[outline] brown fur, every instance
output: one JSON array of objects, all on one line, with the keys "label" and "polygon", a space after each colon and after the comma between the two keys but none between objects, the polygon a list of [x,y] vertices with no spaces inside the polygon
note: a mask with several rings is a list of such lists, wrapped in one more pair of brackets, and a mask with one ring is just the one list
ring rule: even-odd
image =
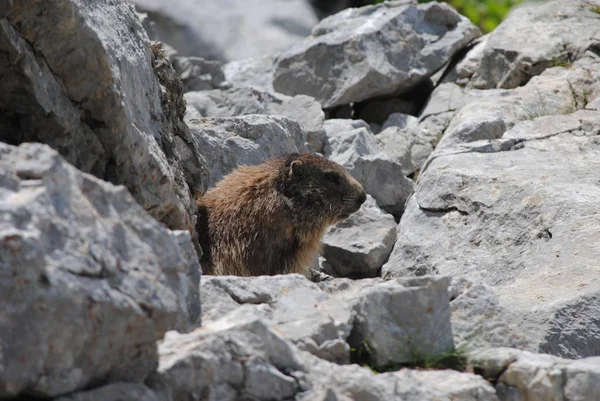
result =
[{"label": "brown fur", "polygon": [[200,259],[204,274],[251,276],[260,275],[271,275],[296,272],[304,273],[309,267],[313,257],[320,248],[321,239],[327,227],[343,219],[360,208],[366,197],[363,187],[339,165],[319,156],[304,154],[291,154],[269,160],[261,165],[240,167],[224,178],[218,185],[198,200],[198,218],[197,229],[204,256]]}]

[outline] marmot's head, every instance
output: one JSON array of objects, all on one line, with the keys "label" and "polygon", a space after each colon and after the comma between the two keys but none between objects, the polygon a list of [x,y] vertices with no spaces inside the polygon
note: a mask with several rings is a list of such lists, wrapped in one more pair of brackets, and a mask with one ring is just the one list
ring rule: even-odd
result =
[{"label": "marmot's head", "polygon": [[346,218],[352,213],[356,212],[366,200],[366,194],[364,188],[343,167],[336,163],[319,156],[308,154],[290,154],[277,159],[283,166],[277,180],[277,188],[289,201],[292,205],[294,210],[302,209],[305,217],[311,216],[328,224],[332,224]]}]

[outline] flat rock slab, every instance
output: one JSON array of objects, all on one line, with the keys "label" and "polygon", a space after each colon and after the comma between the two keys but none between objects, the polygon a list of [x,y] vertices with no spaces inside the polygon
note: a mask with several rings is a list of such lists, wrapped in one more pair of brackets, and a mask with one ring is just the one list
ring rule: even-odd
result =
[{"label": "flat rock slab", "polygon": [[213,187],[226,175],[241,165],[257,165],[269,158],[288,153],[301,152],[307,152],[306,143],[307,135],[297,122],[284,117],[259,115],[248,115],[244,116],[227,118],[191,118],[187,120],[196,148],[205,156],[208,167],[211,173],[209,186]]},{"label": "flat rock slab", "polygon": [[[447,351],[453,347],[448,294],[449,279],[445,277],[427,277],[412,279],[402,279],[385,282],[380,279],[368,279],[357,281],[338,279],[317,285],[300,275],[289,275],[248,278],[225,276],[204,276],[201,287],[204,322],[212,322],[227,313],[238,311],[239,316],[252,314],[270,321],[281,335],[290,340],[298,347],[322,359],[344,364],[350,361],[350,348],[362,348],[362,356],[374,366],[383,367],[391,364],[412,361],[415,354],[426,356]],[[392,307],[399,304],[406,305],[402,308]]]},{"label": "flat rock slab", "polygon": [[142,381],[157,363],[156,342],[169,329],[187,330],[190,324],[198,324],[200,306],[198,297],[199,263],[188,232],[171,232],[145,212],[124,187],[112,185],[77,170],[46,145],[26,144],[16,147],[0,144],[0,311],[0,348],[2,355],[0,374],[0,397],[13,397],[23,393],[46,397],[53,397],[83,389],[100,382]]},{"label": "flat rock slab", "polygon": [[322,20],[313,30],[310,36],[279,55],[274,73],[273,86],[276,91],[289,95],[305,94],[314,97],[326,108],[362,101],[373,97],[406,92],[434,73],[450,60],[452,56],[468,43],[480,35],[479,31],[467,18],[460,15],[451,7],[443,3],[418,4],[414,1],[401,0],[381,3],[376,5],[348,9]]}]

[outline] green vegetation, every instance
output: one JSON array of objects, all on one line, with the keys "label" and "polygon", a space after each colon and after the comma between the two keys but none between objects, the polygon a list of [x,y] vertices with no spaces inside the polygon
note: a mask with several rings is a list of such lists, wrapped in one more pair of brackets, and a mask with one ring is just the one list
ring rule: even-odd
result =
[{"label": "green vegetation", "polygon": [[437,370],[450,369],[458,371],[466,371],[469,363],[467,348],[466,346],[461,347],[436,355],[422,355],[414,351],[409,362],[401,364],[396,364],[377,369],[369,361],[370,348],[365,340],[356,348],[351,348],[351,362],[359,364],[364,367],[370,368],[373,372],[378,373],[396,371],[402,368],[433,370]]},{"label": "green vegetation", "polygon": [[[511,8],[523,0],[445,0],[460,13],[468,18],[485,33],[492,31],[505,17]],[[426,3],[435,0],[419,0],[420,3]],[[380,3],[386,0],[377,0],[372,3]]]}]

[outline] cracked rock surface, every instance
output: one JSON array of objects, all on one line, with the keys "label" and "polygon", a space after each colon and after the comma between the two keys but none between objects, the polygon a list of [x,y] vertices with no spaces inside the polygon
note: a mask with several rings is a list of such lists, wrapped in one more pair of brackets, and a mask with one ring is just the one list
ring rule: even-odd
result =
[{"label": "cracked rock surface", "polygon": [[197,399],[202,400],[323,400],[352,400],[359,399],[384,400],[400,399],[410,401],[434,400],[497,401],[493,387],[482,378],[476,375],[449,371],[418,371],[403,369],[396,372],[377,374],[367,368],[356,365],[341,365],[326,361],[299,349],[285,339],[280,330],[266,319],[238,309],[188,334],[180,335],[170,331],[159,348],[161,360],[158,370],[149,380],[150,386],[165,400]]},{"label": "cracked rock surface", "polygon": [[102,381],[142,381],[157,363],[156,342],[169,329],[185,330],[199,321],[200,306],[198,297],[199,263],[188,232],[171,232],[145,212],[122,186],[115,186],[79,171],[64,161],[57,152],[42,144],[22,144],[19,148],[0,143],[0,357],[0,397],[16,396],[21,393],[45,397],[53,397],[88,387]]},{"label": "cracked rock surface", "polygon": [[[493,286],[511,321],[519,326],[527,340],[527,349],[569,357],[582,357],[599,354],[600,350],[600,283],[596,261],[600,254],[597,247],[584,245],[594,243],[600,224],[595,200],[600,193],[600,186],[593,165],[600,155],[600,115],[593,102],[600,93],[599,57],[588,51],[569,68],[555,67],[530,80],[525,86],[511,90],[463,90],[455,86],[445,109],[453,113],[442,139],[425,164],[398,228],[396,244],[388,262],[382,269],[384,277],[424,274],[450,274]],[[442,109],[444,101],[430,104],[431,115]]]},{"label": "cracked rock surface", "polygon": [[420,4],[410,0],[389,2],[358,8],[350,8],[323,20],[312,29],[312,35],[280,54],[274,72],[273,86],[276,91],[289,95],[305,94],[313,97],[326,108],[362,101],[377,96],[403,93],[408,91],[440,69],[459,49],[481,34],[471,22],[444,3]]},{"label": "cracked rock surface", "polygon": [[0,87],[0,141],[16,145],[25,142],[42,142],[57,150],[70,163],[81,170],[118,185],[124,185],[137,201],[154,217],[173,229],[190,229],[194,227],[196,207],[192,196],[205,192],[208,181],[207,170],[201,155],[194,152],[183,118],[181,83],[166,60],[150,46],[149,40],[137,17],[132,3],[104,0],[92,2],[65,0],[32,3],[26,0],[11,1],[12,7],[8,16],[0,21],[0,69],[3,83]]},{"label": "cracked rock surface", "polygon": [[[230,312],[238,310],[238,316],[255,315],[269,320],[281,335],[295,343],[297,347],[323,359],[345,364],[350,361],[350,348],[363,348],[372,366],[385,367],[390,364],[410,361],[416,352],[425,355],[442,353],[453,347],[448,294],[449,279],[445,277],[428,277],[394,280],[387,282],[377,279],[356,281],[344,280],[314,284],[299,274],[282,276],[249,278],[205,276],[202,281],[203,322],[211,322]],[[394,309],[388,306],[402,304],[410,307]]]},{"label": "cracked rock surface", "polygon": [[256,165],[271,157],[278,156],[285,153],[306,152],[306,145],[307,135],[297,122],[283,116],[270,116],[254,114],[237,117],[205,118],[198,119],[191,117],[186,120],[189,125],[191,133],[194,139],[194,146],[205,156],[207,165],[210,171],[210,178],[209,187],[213,187],[217,183],[226,175],[241,165]]}]

